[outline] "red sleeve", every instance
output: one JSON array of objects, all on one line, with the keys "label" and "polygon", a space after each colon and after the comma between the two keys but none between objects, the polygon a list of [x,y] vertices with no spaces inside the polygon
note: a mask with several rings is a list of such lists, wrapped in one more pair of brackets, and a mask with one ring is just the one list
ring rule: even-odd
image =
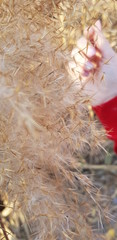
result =
[{"label": "red sleeve", "polygon": [[93,108],[93,109],[97,115],[101,122],[105,128],[106,129],[108,138],[109,138],[114,141],[115,144],[114,147],[115,152],[117,153],[117,97],[114,98],[107,102],[101,105],[94,107]]}]

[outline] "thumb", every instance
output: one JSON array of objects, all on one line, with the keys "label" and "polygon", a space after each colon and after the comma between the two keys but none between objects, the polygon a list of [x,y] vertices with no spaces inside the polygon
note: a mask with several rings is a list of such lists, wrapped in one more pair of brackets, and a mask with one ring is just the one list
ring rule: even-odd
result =
[{"label": "thumb", "polygon": [[85,29],[84,34],[85,36],[92,44],[98,51],[102,53],[103,56],[107,58],[110,57],[110,54],[113,54],[113,51],[109,43],[105,37],[102,31],[102,25],[100,20],[97,20],[96,23],[89,28]]},{"label": "thumb", "polygon": [[[93,24],[91,27],[87,27],[84,31],[84,33],[85,37],[89,40],[93,40],[95,32],[97,30],[101,31],[102,29],[101,21],[99,20],[97,20],[94,26]],[[96,27],[97,29],[95,29]]]},{"label": "thumb", "polygon": [[104,38],[102,31],[102,27],[101,22],[100,20],[97,20],[96,23],[89,28],[87,28],[84,30],[84,34],[85,36],[94,46],[95,47],[100,48],[98,49],[102,50],[100,49],[102,45],[102,40],[103,42]]},{"label": "thumb", "polygon": [[100,20],[97,20],[94,26],[97,27],[98,30],[101,31],[102,31],[102,25]]}]

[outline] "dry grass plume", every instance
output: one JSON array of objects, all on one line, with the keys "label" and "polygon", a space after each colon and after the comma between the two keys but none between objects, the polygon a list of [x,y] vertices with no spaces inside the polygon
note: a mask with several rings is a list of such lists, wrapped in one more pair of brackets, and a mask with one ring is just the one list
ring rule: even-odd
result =
[{"label": "dry grass plume", "polygon": [[[69,1],[49,0],[1,0],[0,3],[0,194],[7,193],[9,202],[13,202],[13,209],[18,201],[18,207],[22,209],[27,217],[28,224],[31,226],[32,231],[30,239],[51,240],[77,239],[81,240],[94,239],[94,233],[87,223],[87,217],[90,211],[90,201],[96,199],[97,211],[102,213],[98,203],[98,192],[93,186],[89,179],[80,173],[79,168],[79,164],[82,154],[88,146],[91,149],[99,148],[102,134],[97,129],[95,123],[90,119],[87,106],[89,99],[84,98],[78,87],[78,83],[72,81],[69,76],[65,66],[70,57],[70,52],[75,43],[76,39],[81,35],[85,26],[94,23],[96,19],[101,18],[107,36],[115,48],[115,34],[114,30],[110,33],[111,26],[116,26],[117,23],[114,17],[116,5],[116,1],[79,1],[73,0]],[[110,10],[114,13],[110,17]],[[77,149],[77,158],[74,156]]]}]

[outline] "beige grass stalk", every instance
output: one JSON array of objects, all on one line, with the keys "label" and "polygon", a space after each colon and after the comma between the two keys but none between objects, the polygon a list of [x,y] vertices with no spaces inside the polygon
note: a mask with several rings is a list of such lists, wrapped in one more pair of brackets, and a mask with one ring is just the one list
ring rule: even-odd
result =
[{"label": "beige grass stalk", "polygon": [[[78,171],[79,162],[82,152],[86,151],[86,146],[93,150],[100,144],[101,134],[96,128],[94,123],[90,118],[87,109],[87,105],[90,99],[85,99],[79,91],[78,84],[70,79],[66,70],[65,65],[69,58],[71,49],[76,39],[81,33],[84,26],[85,12],[83,14],[85,1],[80,2],[76,1],[26,0],[4,0],[0,2],[0,160],[0,195],[7,192],[9,200],[14,202],[14,210],[16,201],[17,201],[27,217],[29,226],[31,224],[32,232],[31,238],[43,240],[65,239],[80,240],[95,239],[92,230],[87,223],[87,216],[90,210],[91,205],[90,203],[97,191],[89,180]],[[80,158],[76,159],[75,155],[75,151]]]}]

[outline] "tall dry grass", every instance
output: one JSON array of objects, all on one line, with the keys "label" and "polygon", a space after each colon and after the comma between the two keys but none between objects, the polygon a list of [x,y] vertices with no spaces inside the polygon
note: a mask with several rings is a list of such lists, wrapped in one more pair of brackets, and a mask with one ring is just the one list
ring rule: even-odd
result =
[{"label": "tall dry grass", "polygon": [[[13,202],[14,211],[17,207],[22,209],[25,215],[32,232],[30,239],[50,240],[77,239],[81,240],[94,239],[94,233],[87,223],[87,217],[90,212],[91,206],[90,202],[94,200],[98,213],[104,214],[99,205],[99,197],[98,191],[87,177],[80,173],[79,164],[81,161],[83,152],[87,151],[87,146],[92,151],[99,147],[103,138],[103,134],[97,128],[95,123],[90,119],[87,106],[91,100],[83,96],[78,83],[70,78],[67,72],[66,67],[67,62],[70,58],[70,52],[75,43],[76,39],[81,35],[85,26],[94,23],[97,18],[102,17],[103,26],[107,29],[116,22],[114,17],[116,1],[105,1],[105,5],[100,1],[79,1],[73,0],[69,1],[40,0],[4,0],[0,2],[0,195],[7,193],[9,202]],[[114,47],[115,36],[114,27],[111,36],[111,41]],[[106,20],[105,10],[109,3],[111,3],[110,8],[107,9],[108,24]],[[113,10],[113,15],[110,16],[111,7]],[[110,29],[106,34],[110,37]]]}]

